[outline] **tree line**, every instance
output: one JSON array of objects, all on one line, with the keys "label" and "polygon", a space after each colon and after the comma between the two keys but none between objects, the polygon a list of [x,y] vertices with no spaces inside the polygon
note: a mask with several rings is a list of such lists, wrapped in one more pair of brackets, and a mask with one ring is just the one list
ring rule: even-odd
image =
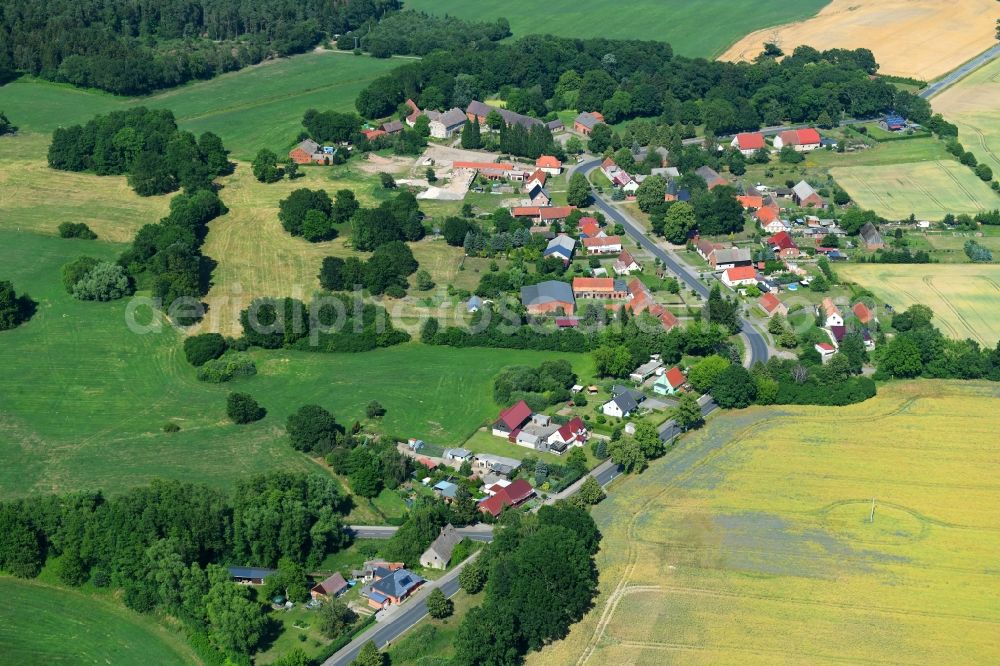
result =
[{"label": "tree line", "polygon": [[337,40],[337,47],[342,50],[351,50],[358,46],[377,58],[386,58],[396,54],[422,56],[437,50],[452,50],[472,44],[498,41],[511,35],[509,23],[504,17],[493,21],[472,22],[449,16],[435,16],[411,10],[405,10],[389,14],[365,32],[360,31],[349,31]]},{"label": "tree line", "polygon": [[9,0],[0,14],[0,84],[20,71],[43,78],[125,95],[138,95],[250,66],[267,58],[305,52],[317,44],[324,35],[342,34],[400,7],[400,0],[354,0],[338,3],[321,0],[258,0],[250,5],[240,0],[165,0],[137,3],[126,0],[103,0],[84,4],[72,0]]}]

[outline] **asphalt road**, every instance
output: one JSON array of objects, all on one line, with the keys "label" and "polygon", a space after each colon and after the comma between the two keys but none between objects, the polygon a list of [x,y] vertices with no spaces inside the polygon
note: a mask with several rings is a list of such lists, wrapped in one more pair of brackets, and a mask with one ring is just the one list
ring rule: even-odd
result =
[{"label": "asphalt road", "polygon": [[970,73],[975,70],[1000,56],[1000,43],[961,66],[944,77],[936,81],[917,94],[921,97],[927,99],[935,95]]},{"label": "asphalt road", "polygon": [[[709,287],[704,284],[674,257],[672,253],[664,249],[646,236],[644,232],[619,210],[610,204],[595,192],[593,192],[594,203],[607,217],[622,225],[628,234],[642,247],[650,252],[684,282],[703,298],[708,299]],[[769,354],[767,345],[762,335],[752,328],[746,320],[741,319],[742,332],[748,341],[749,360],[751,365],[757,362],[766,362]],[[595,159],[578,165],[575,169],[586,175],[600,165],[601,159]]]},{"label": "asphalt road", "polygon": [[[345,529],[355,538],[378,539],[388,539],[395,535],[399,527],[391,526],[368,526],[350,525]],[[481,524],[471,526],[458,528],[456,533],[473,541],[492,542],[493,525]]]}]

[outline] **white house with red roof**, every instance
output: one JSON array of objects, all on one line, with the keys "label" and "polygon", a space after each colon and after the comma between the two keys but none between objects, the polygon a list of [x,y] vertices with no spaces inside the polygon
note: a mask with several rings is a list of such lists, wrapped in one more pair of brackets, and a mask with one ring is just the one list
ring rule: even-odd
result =
[{"label": "white house with red roof", "polygon": [[498,518],[505,507],[518,507],[536,494],[534,489],[525,479],[518,479],[500,488],[498,484],[487,489],[491,496],[479,503],[479,511],[487,513]]},{"label": "white house with red roof", "polygon": [[613,265],[613,269],[617,275],[630,275],[632,272],[641,271],[641,266],[632,256],[627,250],[623,250]]},{"label": "white house with red roof", "polygon": [[823,342],[815,344],[816,351],[820,354],[821,358],[824,363],[836,353],[836,348],[830,343]]},{"label": "white house with red roof", "polygon": [[543,155],[536,159],[535,167],[541,169],[550,175],[559,175],[562,170],[562,162],[555,157],[550,155]]},{"label": "white house with red roof", "polygon": [[598,254],[621,253],[623,249],[622,244],[621,236],[605,236],[607,237],[587,238],[583,238],[583,244],[589,254]]},{"label": "white house with red roof", "polygon": [[765,147],[764,135],[759,132],[744,132],[736,135],[731,142],[731,146],[738,149],[744,156],[751,157],[756,151]]},{"label": "white house with red roof", "polygon": [[775,149],[781,150],[783,147],[790,146],[799,152],[808,152],[819,148],[821,144],[821,138],[819,132],[813,128],[804,128],[806,129],[788,130],[779,133],[775,138],[773,144]]},{"label": "white house with red roof", "polygon": [[727,286],[731,288],[747,285],[756,284],[756,270],[751,266],[740,266],[727,269],[722,273],[721,281]]},{"label": "white house with red roof", "polygon": [[516,437],[517,433],[530,419],[532,415],[532,410],[523,399],[506,409],[501,411],[497,420],[493,423],[492,430],[493,435],[500,437],[509,438]]},{"label": "white house with red roof", "polygon": [[593,217],[581,217],[578,223],[579,232],[581,237],[593,238],[606,237],[607,235],[600,227],[597,219]]},{"label": "white house with red roof", "polygon": [[787,306],[783,303],[772,293],[765,293],[759,298],[758,302],[761,307],[769,317],[778,314],[787,315],[788,311]]},{"label": "white house with red roof", "polygon": [[563,425],[555,432],[550,435],[547,441],[549,451],[556,454],[560,454],[572,446],[583,446],[587,439],[588,433],[584,422],[579,417],[575,417]]}]

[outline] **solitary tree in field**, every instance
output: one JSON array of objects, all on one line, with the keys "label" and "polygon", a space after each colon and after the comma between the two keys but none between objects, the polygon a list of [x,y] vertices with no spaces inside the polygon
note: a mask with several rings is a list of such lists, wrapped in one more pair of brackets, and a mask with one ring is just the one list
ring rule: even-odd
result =
[{"label": "solitary tree in field", "polygon": [[275,182],[282,177],[282,173],[277,164],[277,157],[275,153],[267,149],[259,150],[252,163],[252,170],[254,175],[257,180],[263,183],[270,183]]},{"label": "solitary tree in field", "polygon": [[260,406],[254,398],[248,394],[244,393],[235,392],[228,395],[227,402],[227,414],[234,423],[241,424],[251,423],[261,419],[266,415],[266,410]]},{"label": "solitary tree in field", "polygon": [[386,413],[386,409],[377,401],[374,400],[369,402],[366,408],[366,414],[369,419],[377,418],[382,416]]}]

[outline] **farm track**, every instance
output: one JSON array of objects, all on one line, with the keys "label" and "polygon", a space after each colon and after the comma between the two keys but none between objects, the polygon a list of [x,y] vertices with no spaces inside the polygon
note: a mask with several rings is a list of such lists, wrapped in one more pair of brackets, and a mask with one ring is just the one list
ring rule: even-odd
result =
[{"label": "farm track", "polygon": [[936,164],[940,166],[942,170],[956,186],[960,191],[964,193],[969,200],[973,203],[978,203],[976,197],[957,179],[953,173],[946,169],[940,161],[936,161]]},{"label": "farm track", "polygon": [[940,299],[948,310],[953,313],[956,318],[967,330],[970,336],[978,340],[982,345],[986,342],[977,334],[975,329],[966,318],[934,284],[932,276],[924,276],[922,279],[923,283]]},{"label": "farm track", "polygon": [[[983,150],[993,162],[996,169],[1000,169],[1000,158],[990,147],[985,135],[981,129],[971,124],[966,124],[977,136],[978,141]],[[996,76],[1000,76],[999,72]]]}]

